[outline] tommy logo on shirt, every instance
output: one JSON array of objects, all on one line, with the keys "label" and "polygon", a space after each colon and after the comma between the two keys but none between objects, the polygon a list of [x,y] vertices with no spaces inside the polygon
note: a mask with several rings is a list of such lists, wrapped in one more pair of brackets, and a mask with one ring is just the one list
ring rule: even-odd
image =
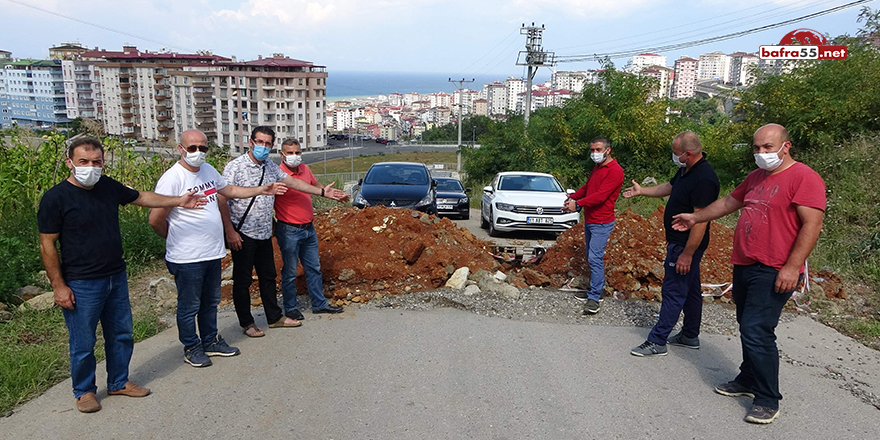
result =
[{"label": "tommy logo on shirt", "polygon": [[185,191],[188,192],[195,190],[202,192],[206,198],[208,203],[217,201],[216,200],[217,189],[213,180],[212,180],[188,189]]}]

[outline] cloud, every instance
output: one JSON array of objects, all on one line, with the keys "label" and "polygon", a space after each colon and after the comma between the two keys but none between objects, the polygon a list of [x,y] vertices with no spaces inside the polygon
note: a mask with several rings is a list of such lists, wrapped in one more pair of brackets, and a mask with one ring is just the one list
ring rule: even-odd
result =
[{"label": "cloud", "polygon": [[580,16],[588,16],[595,13],[602,13],[606,15],[603,18],[620,16],[624,16],[640,10],[642,6],[652,2],[648,0],[619,0],[615,1],[599,0],[515,0],[512,2],[517,8],[521,8],[530,13],[534,13],[539,11],[546,12],[546,9],[551,9],[567,14],[572,14]]}]

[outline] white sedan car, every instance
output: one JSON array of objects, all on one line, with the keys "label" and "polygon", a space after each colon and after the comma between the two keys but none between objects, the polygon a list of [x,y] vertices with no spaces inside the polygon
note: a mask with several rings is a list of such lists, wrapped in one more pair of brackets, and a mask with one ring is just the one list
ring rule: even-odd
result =
[{"label": "white sedan car", "polygon": [[549,174],[529,172],[503,172],[496,175],[489,186],[484,187],[481,202],[481,227],[489,229],[490,236],[497,236],[497,232],[519,230],[561,232],[567,230],[579,222],[579,213],[563,212],[563,203],[574,190],[564,190],[556,178]]}]

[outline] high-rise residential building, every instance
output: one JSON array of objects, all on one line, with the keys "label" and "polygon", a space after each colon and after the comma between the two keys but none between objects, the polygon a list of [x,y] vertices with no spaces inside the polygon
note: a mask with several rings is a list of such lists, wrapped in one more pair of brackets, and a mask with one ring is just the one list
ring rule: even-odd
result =
[{"label": "high-rise residential building", "polygon": [[682,99],[694,97],[698,72],[699,60],[687,57],[682,57],[674,62],[674,75],[671,96],[674,99]]},{"label": "high-rise residential building", "polygon": [[484,116],[488,116],[488,100],[480,98],[473,101],[473,110],[475,115]]},{"label": "high-rise residential building", "polygon": [[655,78],[658,82],[658,88],[653,91],[651,98],[665,98],[669,97],[672,86],[672,80],[674,76],[674,71],[668,67],[653,65],[641,71],[641,75]]},{"label": "high-rise residential building", "polygon": [[741,86],[748,87],[753,84],[755,79],[753,69],[756,69],[758,65],[759,59],[756,55],[742,52],[737,52],[730,55],[731,59],[731,70],[730,83]]},{"label": "high-rise residential building", "polygon": [[555,90],[567,90],[573,93],[581,93],[585,84],[595,84],[599,82],[598,70],[589,70],[587,71],[562,71],[554,72],[551,77],[551,87]]},{"label": "high-rise residential building", "polygon": [[396,93],[393,93],[388,96],[390,105],[393,106],[399,107],[404,105],[404,101],[403,96],[401,93],[394,92]]},{"label": "high-rise residential building", "polygon": [[[296,137],[304,150],[326,145],[326,81],[328,76],[325,66],[319,66],[307,61],[288,58],[281,53],[251,61],[236,63],[224,63],[226,70],[209,72],[214,78],[214,94],[220,117],[220,138],[223,145],[230,145],[234,151],[243,152],[252,129],[260,124],[274,127],[278,138]],[[352,116],[360,117],[365,115],[362,108],[360,113]]]},{"label": "high-rise residential building", "polygon": [[[173,76],[179,72],[201,70],[221,70],[229,59],[204,52],[193,54],[182,54],[171,52],[158,52],[140,51],[134,46],[124,46],[122,51],[93,50],[79,54],[79,62],[92,62],[91,66],[100,72],[100,96],[103,109],[101,120],[107,133],[132,138],[140,138],[164,141],[174,141],[184,129],[199,128],[207,134],[211,132],[207,126],[175,124],[176,120],[184,118],[184,103],[191,106],[201,99],[203,113],[205,109],[204,101],[211,99],[209,85],[206,96],[203,91],[197,100],[191,87],[184,89],[173,87]],[[208,135],[208,140],[217,142],[216,131],[214,136]],[[175,114],[175,103],[179,109],[183,114]]]},{"label": "high-rise residential building", "polygon": [[507,105],[507,90],[503,83],[498,82],[494,82],[483,86],[487,97],[488,111],[489,116],[499,115],[503,115],[506,113]]},{"label": "high-rise residential building", "polygon": [[730,56],[721,52],[716,51],[708,54],[700,55],[699,62],[699,67],[698,80],[719,80],[725,83],[730,82]]},{"label": "high-rise residential building", "polygon": [[84,118],[103,119],[103,104],[100,81],[100,71],[93,61],[65,59],[61,61],[67,117],[71,119]]},{"label": "high-rise residential building", "polygon": [[510,77],[503,82],[507,92],[506,99],[506,111],[517,112],[517,95],[526,91],[526,82],[520,78]]},{"label": "high-rise residential building", "polygon": [[11,60],[12,58],[12,52],[7,51],[3,50],[0,50],[0,61]]},{"label": "high-rise residential building", "polygon": [[3,60],[0,72],[0,118],[0,126],[6,128],[13,125],[42,127],[69,121],[66,110],[62,69],[60,60],[27,60],[11,61]]},{"label": "high-rise residential building", "polygon": [[473,100],[479,96],[478,92],[466,89],[453,92],[452,99],[454,106],[453,113],[456,118],[458,114],[458,106],[461,105],[461,115],[467,115],[471,113],[473,109]]},{"label": "high-rise residential building", "polygon": [[57,46],[49,48],[49,59],[66,60],[75,59],[83,53],[90,51],[91,49],[79,43],[64,43]]},{"label": "high-rise residential building", "polygon": [[639,73],[643,70],[651,66],[660,66],[665,67],[667,62],[667,57],[661,55],[650,53],[644,53],[633,57],[631,68],[631,72],[635,73]]},{"label": "high-rise residential building", "polygon": [[413,103],[421,100],[420,94],[418,93],[413,92],[409,93],[405,93],[403,98],[404,102],[404,106],[412,106]]}]

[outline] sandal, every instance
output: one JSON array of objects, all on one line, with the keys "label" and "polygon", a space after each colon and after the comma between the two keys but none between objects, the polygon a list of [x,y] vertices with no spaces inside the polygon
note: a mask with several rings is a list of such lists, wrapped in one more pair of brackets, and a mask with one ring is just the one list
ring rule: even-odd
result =
[{"label": "sandal", "polygon": [[[284,316],[274,323],[268,325],[271,328],[297,327],[302,325],[301,321],[286,317],[287,316]],[[290,319],[292,322],[288,323],[286,319]]]},{"label": "sandal", "polygon": [[[243,329],[243,333],[247,336],[252,338],[256,338],[265,336],[265,333],[258,327],[253,323],[251,323]],[[252,330],[253,328],[254,332],[248,334],[248,330]]]}]

